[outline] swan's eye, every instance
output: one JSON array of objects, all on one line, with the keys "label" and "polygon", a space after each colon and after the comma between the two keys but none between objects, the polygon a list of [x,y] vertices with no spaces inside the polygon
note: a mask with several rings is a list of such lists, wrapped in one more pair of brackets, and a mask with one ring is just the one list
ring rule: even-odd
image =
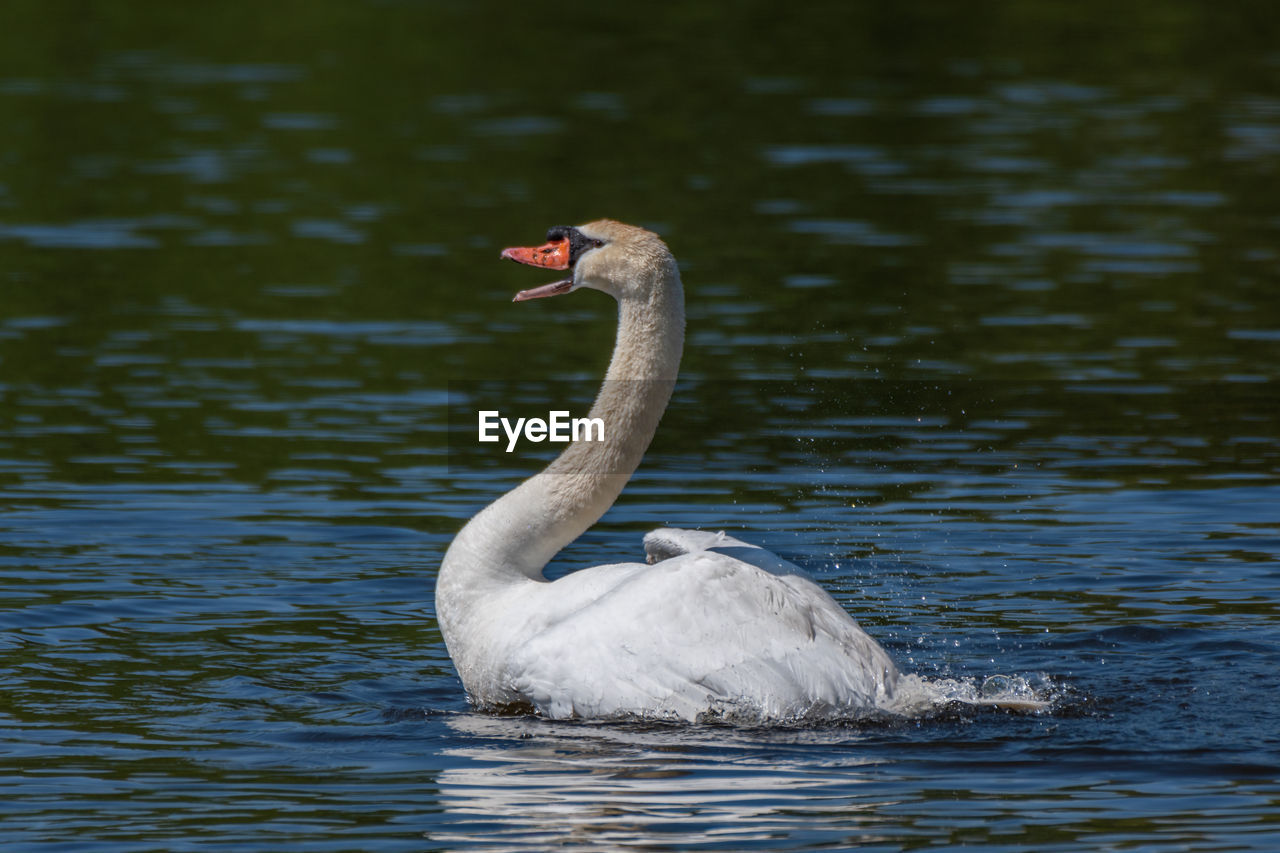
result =
[{"label": "swan's eye", "polygon": [[602,239],[589,237],[575,227],[569,226],[558,226],[548,231],[548,241],[567,239],[569,248],[569,266],[573,266],[584,251],[588,251],[606,245],[607,241]]}]

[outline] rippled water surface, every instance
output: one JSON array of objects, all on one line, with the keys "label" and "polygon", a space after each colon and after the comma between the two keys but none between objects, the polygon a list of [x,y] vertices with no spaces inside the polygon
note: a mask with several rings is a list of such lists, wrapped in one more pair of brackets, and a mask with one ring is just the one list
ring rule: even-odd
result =
[{"label": "rippled water surface", "polygon": [[[618,7],[579,13],[507,3],[52,4],[14,0],[0,34],[0,834],[4,849],[147,850],[893,849],[965,845],[1013,849],[1276,849],[1280,837],[1280,20],[1267,8],[1192,2],[962,4],[741,4],[730,14],[699,2],[637,16]],[[949,705],[915,716],[809,729],[587,724],[471,713],[435,626],[431,589],[442,553],[462,522],[546,458],[466,446],[465,393],[494,388],[534,411],[589,396],[611,348],[615,311],[599,293],[512,306],[539,273],[497,262],[497,248],[535,243],[548,226],[605,215],[658,229],[681,260],[690,315],[682,382],[649,456],[615,509],[550,569],[639,557],[642,532],[662,524],[730,530],[804,564],[910,672],[969,690],[1025,682],[1053,705],[1038,715]]]}]

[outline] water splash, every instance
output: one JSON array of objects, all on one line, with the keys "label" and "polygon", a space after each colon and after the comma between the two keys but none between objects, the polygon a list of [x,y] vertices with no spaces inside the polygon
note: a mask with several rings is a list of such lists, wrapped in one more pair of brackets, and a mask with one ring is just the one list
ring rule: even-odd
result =
[{"label": "water splash", "polygon": [[926,717],[954,706],[993,707],[1008,711],[1039,714],[1053,712],[1065,696],[1066,688],[1042,673],[1028,675],[993,675],[982,679],[972,678],[955,679],[951,678],[928,679],[914,674],[907,674],[900,677],[892,706],[888,710],[906,717]]}]

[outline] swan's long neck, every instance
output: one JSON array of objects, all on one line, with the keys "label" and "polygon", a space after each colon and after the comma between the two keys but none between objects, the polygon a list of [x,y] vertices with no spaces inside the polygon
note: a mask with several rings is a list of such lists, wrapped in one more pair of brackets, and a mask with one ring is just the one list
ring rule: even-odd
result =
[{"label": "swan's long neck", "polygon": [[436,613],[456,662],[458,656],[453,639],[461,625],[483,609],[485,598],[518,583],[543,580],[542,569],[558,552],[596,522],[613,503],[640,462],[668,402],[676,378],[683,345],[684,319],[682,287],[673,262],[645,273],[664,277],[662,284],[647,289],[644,299],[620,298],[616,344],[604,382],[588,416],[604,421],[604,441],[573,443],[543,471],[529,479],[475,516],[456,537],[443,560],[437,582]]}]

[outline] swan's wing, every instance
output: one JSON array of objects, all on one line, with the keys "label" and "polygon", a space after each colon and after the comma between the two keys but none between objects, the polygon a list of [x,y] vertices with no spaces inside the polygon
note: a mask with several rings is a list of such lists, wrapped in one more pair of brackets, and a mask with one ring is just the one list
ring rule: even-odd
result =
[{"label": "swan's wing", "polygon": [[643,541],[647,562],[651,564],[684,554],[707,550],[728,540],[736,544],[745,544],[729,537],[722,531],[718,533],[705,531],[674,528],[658,528],[646,534]]},{"label": "swan's wing", "polygon": [[[799,574],[776,574],[715,551],[700,551],[675,557],[627,575],[616,587],[536,631],[512,656],[508,673],[512,689],[551,717],[637,715],[673,716],[691,720],[706,712],[776,718],[798,716],[816,709],[870,707],[891,692],[896,670],[888,655],[817,585]],[[557,597],[556,586],[573,586],[574,574],[543,587],[548,596]],[[565,588],[566,598],[584,600]]]},{"label": "swan's wing", "polygon": [[722,531],[713,532],[675,528],[659,528],[649,533],[643,538],[647,561],[652,564],[681,555],[709,551],[726,555],[775,575],[796,575],[808,578],[808,574],[798,567],[765,549],[729,536]]}]

